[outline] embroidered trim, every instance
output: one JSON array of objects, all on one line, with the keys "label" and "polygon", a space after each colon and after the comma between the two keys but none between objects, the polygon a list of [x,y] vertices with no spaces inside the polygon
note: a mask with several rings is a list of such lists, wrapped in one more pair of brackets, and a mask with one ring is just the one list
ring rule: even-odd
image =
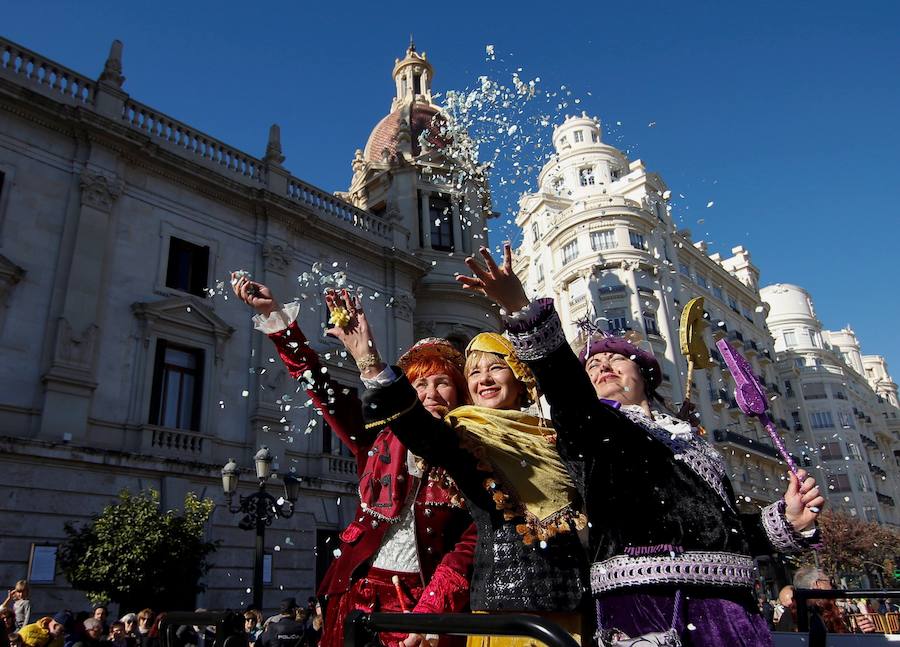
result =
[{"label": "embroidered trim", "polygon": [[635,411],[629,407],[624,407],[620,409],[631,421],[639,426],[655,439],[661,442],[672,451],[676,459],[683,462],[716,492],[732,511],[736,512],[733,501],[728,497],[723,481],[725,473],[725,463],[720,454],[705,441],[695,435],[686,440],[680,434],[673,437],[671,433],[651,420],[642,412]]},{"label": "embroidered trim", "polygon": [[652,555],[679,554],[685,553],[683,547],[671,544],[657,544],[659,545],[639,546],[627,546],[624,550],[625,554],[632,557]]},{"label": "embroidered trim", "polygon": [[418,398],[415,398],[411,404],[397,413],[395,413],[384,419],[375,421],[365,424],[365,429],[371,429],[371,428],[387,426],[391,422],[399,418],[413,410],[419,402]]},{"label": "embroidered trim", "polygon": [[506,324],[508,335],[517,356],[524,361],[532,361],[542,359],[566,343],[566,339],[558,314],[553,307],[553,299],[540,299],[535,301],[529,306],[529,310],[538,310],[535,314],[524,321],[516,321],[507,319]]},{"label": "embroidered trim", "polygon": [[686,584],[728,586],[752,588],[756,578],[756,567],[753,559],[748,556],[732,553],[712,551],[689,551],[679,555],[631,557],[623,554],[591,565],[591,591],[595,595],[624,587],[654,584]]},{"label": "embroidered trim", "polygon": [[786,502],[782,499],[763,508],[761,512],[761,521],[767,536],[774,549],[780,552],[798,552],[809,546],[810,542],[796,532],[786,518],[785,513]]}]

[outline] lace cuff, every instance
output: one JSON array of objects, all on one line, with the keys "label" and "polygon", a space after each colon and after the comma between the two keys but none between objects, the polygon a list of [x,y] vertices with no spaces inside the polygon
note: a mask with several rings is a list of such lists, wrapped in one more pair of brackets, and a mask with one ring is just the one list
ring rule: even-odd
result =
[{"label": "lace cuff", "polygon": [[553,304],[553,299],[546,298],[536,300],[520,311],[504,318],[504,322],[510,340],[519,359],[526,361],[532,361],[542,359],[566,343],[561,322]]},{"label": "lace cuff", "polygon": [[388,386],[400,378],[390,365],[386,365],[384,369],[377,375],[372,378],[368,378],[360,377],[365,387],[370,389]]},{"label": "lace cuff", "polygon": [[807,532],[801,533],[796,531],[787,520],[785,516],[785,501],[782,499],[763,508],[761,512],[762,525],[771,544],[775,550],[785,553],[794,553],[808,548],[818,540],[818,531],[814,529],[811,535]]},{"label": "lace cuff", "polygon": [[254,315],[253,320],[255,329],[268,335],[280,332],[288,328],[298,318],[300,307],[300,303],[296,302],[291,302],[283,306],[280,310],[276,310],[272,312],[266,317],[259,315]]}]

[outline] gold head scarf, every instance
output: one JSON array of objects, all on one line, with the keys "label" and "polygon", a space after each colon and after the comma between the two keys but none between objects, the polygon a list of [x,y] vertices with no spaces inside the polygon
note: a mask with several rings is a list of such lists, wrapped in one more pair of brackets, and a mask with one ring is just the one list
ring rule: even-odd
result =
[{"label": "gold head scarf", "polygon": [[566,532],[584,527],[587,518],[576,508],[577,491],[552,442],[553,430],[537,417],[519,411],[491,409],[472,405],[455,408],[446,418],[460,436],[462,445],[478,459],[478,469],[488,473],[483,484],[492,494],[497,509],[504,511],[504,516],[508,521],[520,516],[525,520],[515,527],[526,544],[547,539],[560,532]]},{"label": "gold head scarf", "polygon": [[494,353],[500,355],[511,369],[515,377],[525,385],[530,402],[536,402],[538,398],[536,381],[529,367],[519,360],[510,341],[498,333],[485,332],[477,335],[470,341],[466,349],[466,357],[473,351],[478,351]]}]

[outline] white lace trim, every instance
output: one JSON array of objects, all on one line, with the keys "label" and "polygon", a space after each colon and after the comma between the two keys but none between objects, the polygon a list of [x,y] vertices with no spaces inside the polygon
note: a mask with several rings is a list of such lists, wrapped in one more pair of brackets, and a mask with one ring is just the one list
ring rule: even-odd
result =
[{"label": "white lace trim", "polygon": [[415,498],[415,488],[412,488],[402,511],[396,522],[391,525],[375,555],[373,567],[398,572],[411,573],[419,572],[420,568],[417,550],[415,530],[415,521],[413,505]]},{"label": "white lace trim", "polygon": [[273,334],[285,330],[298,318],[301,304],[297,302],[292,302],[284,305],[281,309],[273,311],[267,318],[261,315],[254,315],[253,320],[255,329],[266,334]]}]

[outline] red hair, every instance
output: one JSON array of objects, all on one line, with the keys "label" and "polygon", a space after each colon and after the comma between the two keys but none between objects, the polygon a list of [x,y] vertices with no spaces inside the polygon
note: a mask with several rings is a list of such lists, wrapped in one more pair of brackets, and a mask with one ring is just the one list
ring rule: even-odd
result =
[{"label": "red hair", "polygon": [[407,366],[405,372],[408,379],[412,383],[421,378],[437,374],[447,374],[457,391],[457,401],[462,404],[469,402],[469,398],[467,382],[459,368],[454,362],[435,354],[422,357],[411,361]]}]

